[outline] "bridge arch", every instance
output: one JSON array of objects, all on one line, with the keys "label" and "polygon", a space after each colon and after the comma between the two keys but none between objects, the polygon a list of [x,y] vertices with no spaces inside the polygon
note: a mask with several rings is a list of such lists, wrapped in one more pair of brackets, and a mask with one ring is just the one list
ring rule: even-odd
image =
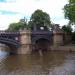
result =
[{"label": "bridge arch", "polygon": [[1,43],[5,44],[10,47],[12,46],[16,48],[18,48],[20,45],[18,42],[12,39],[6,38],[0,38],[0,43]]},{"label": "bridge arch", "polygon": [[10,51],[9,49],[9,53],[18,53],[16,52],[14,51],[18,51],[17,50],[20,46],[19,38],[20,34],[19,32],[12,32],[4,31],[0,31],[0,43],[4,44],[9,47]]},{"label": "bridge arch", "polygon": [[33,51],[37,51],[40,50],[45,51],[49,49],[51,41],[50,43],[50,40],[47,38],[40,37],[42,38],[37,38],[34,43]]},{"label": "bridge arch", "polygon": [[4,44],[9,47],[10,51],[10,53],[17,53],[15,52],[16,50],[20,45],[20,43],[16,40],[11,39],[7,38],[2,38],[4,37],[1,38],[0,36],[0,43]]}]

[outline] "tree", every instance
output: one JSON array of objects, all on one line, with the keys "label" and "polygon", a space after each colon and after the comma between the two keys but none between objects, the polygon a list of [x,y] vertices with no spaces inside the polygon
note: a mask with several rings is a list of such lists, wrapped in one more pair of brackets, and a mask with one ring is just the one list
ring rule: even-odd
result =
[{"label": "tree", "polygon": [[6,30],[9,31],[18,31],[20,29],[28,28],[26,21],[25,22],[22,18],[18,23],[12,23],[10,24],[8,29]]},{"label": "tree", "polygon": [[29,23],[31,26],[35,25],[44,26],[48,26],[48,28],[51,24],[50,18],[48,14],[46,12],[42,12],[44,11],[38,9],[38,10],[35,11],[31,16]]},{"label": "tree", "polygon": [[41,26],[45,26],[50,27],[51,25],[51,23],[49,15],[45,12],[42,12],[44,11],[37,9],[39,10],[37,10],[32,14],[29,22],[27,23],[28,22],[24,19],[21,19],[20,22],[16,23],[13,23],[9,25],[8,31],[15,31],[21,29],[28,28],[26,29],[30,29],[34,26],[32,25],[37,26],[35,25]]},{"label": "tree", "polygon": [[62,26],[63,31],[69,33],[73,32],[72,31],[72,29],[70,25],[66,25]]},{"label": "tree", "polygon": [[75,0],[69,0],[68,5],[67,3],[64,7],[65,18],[69,20],[69,24],[75,24]]}]

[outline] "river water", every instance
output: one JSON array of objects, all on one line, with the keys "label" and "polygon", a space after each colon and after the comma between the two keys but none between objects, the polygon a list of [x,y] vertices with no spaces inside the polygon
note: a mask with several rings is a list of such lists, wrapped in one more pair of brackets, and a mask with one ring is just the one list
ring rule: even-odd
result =
[{"label": "river water", "polygon": [[42,54],[44,55],[40,55],[39,53],[34,53],[30,55],[9,55],[5,52],[0,51],[0,75],[75,75],[75,52],[61,52],[57,51],[53,52],[46,52]]}]

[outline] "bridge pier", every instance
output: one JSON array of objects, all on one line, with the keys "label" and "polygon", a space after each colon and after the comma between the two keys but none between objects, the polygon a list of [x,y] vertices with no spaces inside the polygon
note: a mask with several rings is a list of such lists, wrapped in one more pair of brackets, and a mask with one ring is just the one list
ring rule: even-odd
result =
[{"label": "bridge pier", "polygon": [[57,33],[59,32],[54,32],[53,35],[54,35],[53,40],[53,45],[55,46],[59,46],[64,44],[63,39],[63,33],[61,32]]},{"label": "bridge pier", "polygon": [[64,35],[63,31],[59,28],[59,25],[56,25],[54,30],[53,31],[53,42],[54,46],[59,46],[64,44],[63,39],[63,33]]},{"label": "bridge pier", "polygon": [[19,36],[21,46],[18,48],[17,53],[18,54],[30,54],[32,50],[31,49],[31,34],[30,30],[23,30],[21,31],[20,32],[20,38]]},{"label": "bridge pier", "polygon": [[31,45],[27,44],[29,45],[21,45],[21,47],[19,49],[18,47],[17,54],[30,54],[31,52]]}]

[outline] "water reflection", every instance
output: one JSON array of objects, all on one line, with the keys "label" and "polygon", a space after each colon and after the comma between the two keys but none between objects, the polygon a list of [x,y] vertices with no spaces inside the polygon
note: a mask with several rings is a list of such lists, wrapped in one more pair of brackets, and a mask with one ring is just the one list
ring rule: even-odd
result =
[{"label": "water reflection", "polygon": [[75,64],[74,66],[75,62],[75,53],[60,52],[47,52],[42,54],[44,55],[42,56],[40,56],[39,53],[35,53],[30,55],[11,55],[7,57],[6,55],[6,58],[2,61],[0,61],[0,75],[74,75],[75,73]]},{"label": "water reflection", "polygon": [[7,57],[8,53],[4,51],[1,51],[0,49],[0,62]]}]

